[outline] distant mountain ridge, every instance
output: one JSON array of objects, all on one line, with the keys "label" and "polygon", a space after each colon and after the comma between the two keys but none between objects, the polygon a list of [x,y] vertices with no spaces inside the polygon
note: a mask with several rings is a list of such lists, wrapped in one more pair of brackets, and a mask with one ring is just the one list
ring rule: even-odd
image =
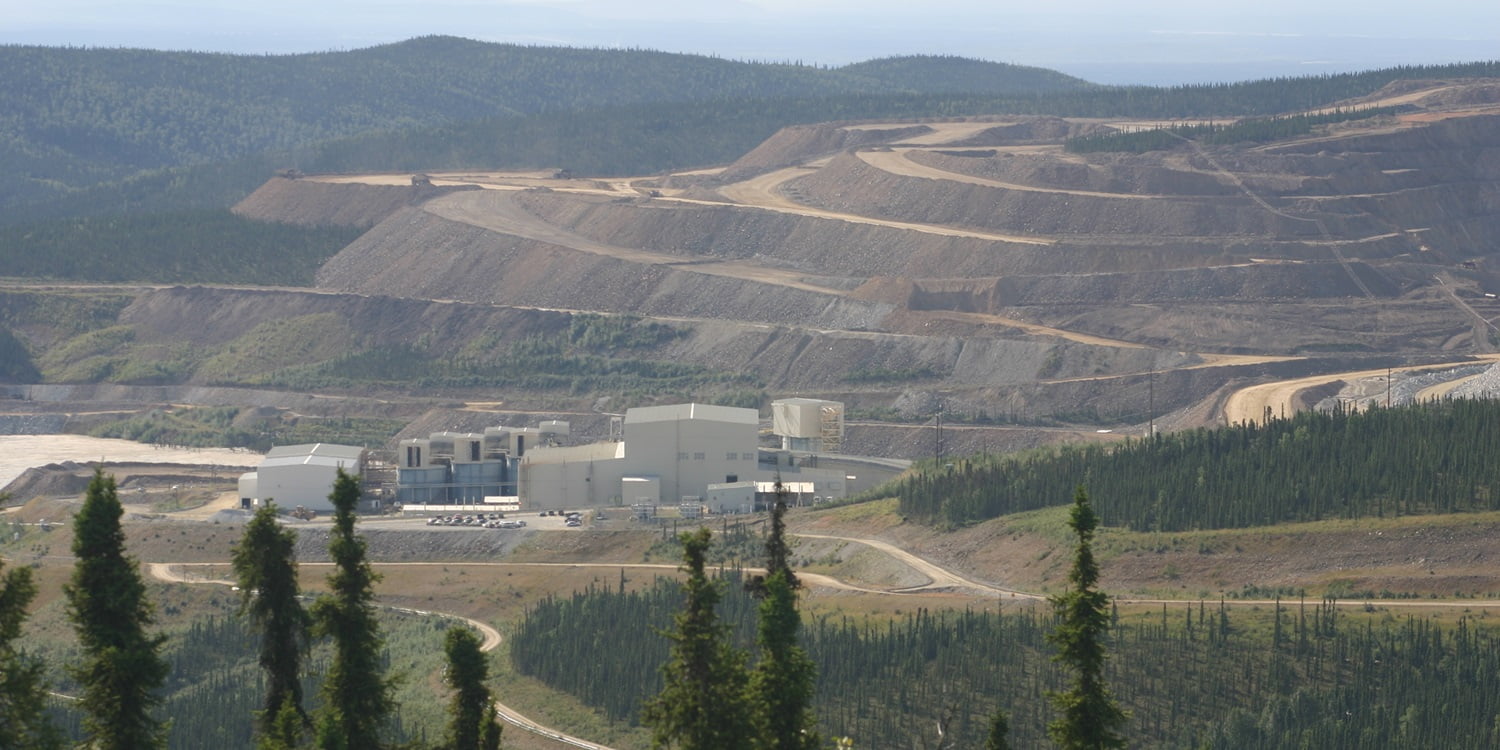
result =
[{"label": "distant mountain ridge", "polygon": [[853,70],[731,61],[709,57],[638,50],[575,49],[486,43],[451,37],[422,37],[399,43],[351,51],[277,56],[257,56],[122,49],[0,47],[0,97],[7,105],[0,117],[0,165],[31,177],[33,188],[72,189],[146,170],[228,159],[373,131],[391,131],[488,118],[641,104],[910,93],[963,62],[966,73],[951,78],[984,93],[1033,93],[1083,88],[1089,84],[1051,71],[952,58],[911,58]]},{"label": "distant mountain ridge", "polygon": [[1396,68],[1355,74],[1169,88],[1097,86],[1053,71],[949,56],[897,56],[833,68],[750,62],[640,50],[574,49],[494,44],[450,37],[424,37],[347,52],[257,56],[140,50],[0,46],[0,204],[0,226],[91,216],[228,208],[282,167],[318,172],[564,167],[594,175],[640,174],[729,162],[787,125],[845,120],[942,118],[997,113],[1164,118],[1272,114],[1362,96],[1398,79],[1498,76],[1499,63]]},{"label": "distant mountain ridge", "polygon": [[924,93],[965,93],[1002,95],[1020,93],[1044,93],[1093,87],[1083,80],[1054,70],[952,56],[932,55],[914,55],[880,58],[838,67],[838,72],[879,81],[891,86]]}]

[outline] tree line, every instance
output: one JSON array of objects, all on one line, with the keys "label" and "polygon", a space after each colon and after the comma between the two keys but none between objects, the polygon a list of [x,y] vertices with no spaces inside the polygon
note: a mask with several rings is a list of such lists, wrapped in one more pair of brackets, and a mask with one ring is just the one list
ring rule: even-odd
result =
[{"label": "tree line", "polygon": [[1073,153],[1117,152],[1142,153],[1179,147],[1191,140],[1211,145],[1230,145],[1246,143],[1261,143],[1310,134],[1316,126],[1392,115],[1402,111],[1402,107],[1337,109],[1323,113],[1250,118],[1226,124],[1209,123],[1173,125],[1169,127],[1135,131],[1092,134],[1071,138],[1064,142],[1064,149]]},{"label": "tree line", "polygon": [[[241,596],[241,612],[259,640],[259,664],[263,673],[263,703],[256,715],[256,747],[262,750],[342,750],[392,748],[407,750],[498,750],[501,733],[488,687],[488,665],[477,636],[467,627],[453,626],[444,633],[445,683],[453,689],[448,732],[439,744],[393,741],[394,678],[386,674],[382,658],[383,634],[375,615],[373,584],[379,579],[366,559],[364,538],[355,533],[355,509],[360,495],[357,478],[339,472],[330,498],[336,509],[329,547],[335,570],[328,578],[330,592],[317,597],[309,611],[302,603],[294,554],[295,532],[280,525],[274,503],[268,502],[256,513],[234,551],[233,567]],[[113,478],[97,469],[73,522],[75,569],[65,591],[68,614],[78,637],[80,656],[67,670],[78,692],[80,746],[104,750],[146,750],[165,747],[171,726],[159,713],[170,667],[162,652],[167,636],[149,632],[156,615],[135,561],[127,555],[120,519],[123,513]],[[37,593],[29,568],[15,568],[0,579],[0,710],[0,749],[50,750],[66,746],[65,734],[49,716],[43,662],[15,648],[27,607]],[[311,712],[305,706],[306,655],[314,637],[328,640],[334,648],[318,688],[320,704]],[[223,684],[231,694],[243,695],[244,679],[238,676]]]},{"label": "tree line", "polygon": [[1456,399],[1384,408],[1307,411],[1288,418],[1166,434],[1109,445],[1070,446],[1015,456],[972,456],[938,465],[928,464],[864,496],[898,498],[900,512],[918,522],[954,527],[1052,505],[1078,482],[1110,488],[1097,505],[1105,524],[1143,531],[1239,528],[1337,518],[1387,517],[1500,509],[1500,464],[1492,459],[1500,449],[1500,402],[1482,399]]}]

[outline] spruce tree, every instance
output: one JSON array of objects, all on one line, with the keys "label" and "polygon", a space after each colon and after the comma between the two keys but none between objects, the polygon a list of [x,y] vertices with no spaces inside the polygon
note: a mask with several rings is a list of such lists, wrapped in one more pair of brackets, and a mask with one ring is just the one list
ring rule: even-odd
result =
[{"label": "spruce tree", "polygon": [[62,736],[46,716],[46,687],[43,664],[18,652],[14,644],[20,636],[27,608],[37,593],[30,567],[11,569],[0,581],[0,750],[49,750],[62,747]]},{"label": "spruce tree", "polygon": [[355,511],[360,495],[358,479],[339,470],[330,499],[336,511],[329,549],[335,568],[327,580],[330,591],[315,602],[312,611],[316,635],[332,638],[334,653],[321,689],[322,704],[317,719],[317,745],[324,750],[373,750],[381,747],[380,736],[393,707],[391,682],[385,677],[381,661],[383,638],[375,616],[373,584],[379,579],[366,560],[366,541],[354,533]]},{"label": "spruce tree", "polygon": [[309,722],[303,707],[301,667],[307,644],[310,618],[300,601],[295,547],[296,533],[279,524],[274,504],[268,501],[254,514],[233,554],[232,563],[242,596],[241,613],[248,615],[261,636],[259,663],[265,674],[266,690],[263,709],[258,720],[258,730],[262,737],[275,736],[278,727],[289,726],[279,715],[282,710],[291,710],[301,725]]},{"label": "spruce tree", "polygon": [[1069,590],[1051,599],[1060,619],[1059,625],[1047,638],[1059,650],[1053,659],[1071,668],[1074,678],[1071,690],[1048,694],[1062,715],[1048,725],[1048,736],[1063,750],[1097,750],[1127,746],[1119,731],[1127,717],[1115,702],[1101,675],[1106,657],[1104,640],[1110,624],[1108,596],[1097,589],[1099,570],[1092,552],[1092,539],[1099,522],[1084,488],[1080,486],[1076,491],[1068,524],[1078,537],[1073,566],[1069,574]]},{"label": "spruce tree", "polygon": [[991,716],[984,750],[1011,750],[1008,738],[1009,729],[1007,713],[997,709]]},{"label": "spruce tree", "polygon": [[486,685],[488,678],[488,664],[485,654],[481,651],[479,638],[468,628],[454,626],[445,633],[444,649],[447,660],[446,681],[455,692],[448,711],[450,719],[446,748],[453,750],[490,750],[499,746],[500,732],[490,691]]},{"label": "spruce tree", "polygon": [[786,504],[778,482],[777,499],[771,515],[771,532],[766,542],[768,562],[766,579],[757,592],[761,597],[757,642],[761,652],[759,661],[750,678],[749,699],[754,716],[759,746],[768,750],[810,750],[821,746],[811,709],[817,668],[797,642],[801,622],[796,603],[796,589],[801,585],[789,566],[784,519]]},{"label": "spruce tree", "polygon": [[718,621],[715,608],[722,595],[721,583],[710,581],[705,573],[705,560],[712,533],[704,527],[693,533],[683,533],[679,538],[683,546],[683,570],[689,575],[684,585],[685,600],[682,611],[675,616],[673,632],[663,633],[671,642],[671,658],[662,668],[664,686],[660,694],[645,704],[641,719],[652,730],[653,748],[679,748],[683,750],[750,750],[753,746],[751,713],[745,701],[747,678],[744,653],[730,645],[728,627]]},{"label": "spruce tree", "polygon": [[165,636],[148,636],[144,629],[153,622],[153,612],[135,562],[125,555],[125,537],[119,521],[123,513],[114,480],[97,468],[81,508],[74,519],[73,553],[77,560],[70,583],[65,588],[69,615],[77,633],[81,651],[80,662],[70,670],[80,687],[80,705],[83,711],[84,746],[99,750],[145,750],[165,745],[165,727],[150,713],[161,701],[156,692],[163,684],[169,668],[159,655]]}]

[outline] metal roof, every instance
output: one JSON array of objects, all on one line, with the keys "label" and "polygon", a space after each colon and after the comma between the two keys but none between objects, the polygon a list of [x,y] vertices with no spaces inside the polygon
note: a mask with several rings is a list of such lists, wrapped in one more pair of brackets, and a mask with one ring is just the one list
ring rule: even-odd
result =
[{"label": "metal roof", "polygon": [[648,407],[640,407],[628,409],[625,417],[625,425],[669,421],[699,420],[754,425],[759,425],[759,412],[753,409],[692,403]]},{"label": "metal roof", "polygon": [[340,467],[357,469],[358,457],[351,458],[347,457],[320,455],[290,455],[266,459],[259,465],[258,470],[262,470],[267,468],[304,465],[334,468]]},{"label": "metal roof", "polygon": [[365,451],[364,447],[322,443],[279,446],[274,446],[266,454],[266,459],[275,459],[298,456],[314,456],[340,458],[357,461]]},{"label": "metal roof", "polygon": [[842,402],[802,397],[787,397],[789,398],[778,399],[772,402],[773,406],[777,404],[806,405],[816,405],[820,406],[827,405],[832,405],[843,406]]}]

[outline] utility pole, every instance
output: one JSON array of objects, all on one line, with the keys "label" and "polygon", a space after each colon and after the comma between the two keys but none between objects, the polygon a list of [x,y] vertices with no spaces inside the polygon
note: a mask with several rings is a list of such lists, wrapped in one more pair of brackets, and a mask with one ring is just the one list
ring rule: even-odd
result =
[{"label": "utility pole", "polygon": [[1148,438],[1154,437],[1155,432],[1154,427],[1154,363],[1148,375]]},{"label": "utility pole", "polygon": [[940,406],[936,414],[934,445],[934,454],[935,464],[941,462],[942,452],[942,410]]}]

